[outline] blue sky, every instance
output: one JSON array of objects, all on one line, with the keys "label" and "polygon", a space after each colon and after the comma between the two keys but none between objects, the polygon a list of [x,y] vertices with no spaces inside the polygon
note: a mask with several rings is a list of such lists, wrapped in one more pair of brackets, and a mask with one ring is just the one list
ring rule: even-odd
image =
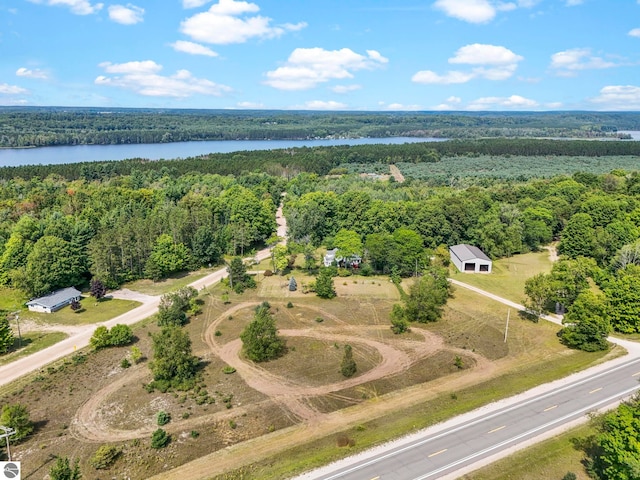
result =
[{"label": "blue sky", "polygon": [[131,3],[87,0],[2,0],[0,7],[0,105],[258,109],[357,110],[368,111],[401,110],[640,110],[640,0],[258,0],[254,2],[229,0],[135,0]]}]

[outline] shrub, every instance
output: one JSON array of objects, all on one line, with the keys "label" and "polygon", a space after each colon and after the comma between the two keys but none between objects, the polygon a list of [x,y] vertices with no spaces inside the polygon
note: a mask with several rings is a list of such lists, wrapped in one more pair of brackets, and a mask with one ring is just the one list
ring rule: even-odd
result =
[{"label": "shrub", "polygon": [[111,336],[108,328],[102,325],[96,328],[90,340],[91,346],[95,349],[99,349],[109,347],[111,344]]},{"label": "shrub", "polygon": [[236,370],[234,367],[227,365],[222,370],[223,373],[226,374],[231,374],[236,372]]},{"label": "shrub", "polygon": [[454,361],[454,365],[459,369],[465,368],[461,357],[460,356],[456,356]]},{"label": "shrub", "polygon": [[316,317],[315,320],[317,323],[321,323],[325,320],[321,317]]},{"label": "shrub", "polygon": [[268,269],[266,270],[265,270],[263,275],[266,277],[274,276],[273,275],[273,274],[272,270]]},{"label": "shrub", "polygon": [[17,432],[12,436],[12,440],[18,441],[24,438],[33,432],[34,428],[33,422],[30,419],[27,407],[21,404],[15,404],[11,405],[3,405],[0,415],[0,425],[14,429]]},{"label": "shrub", "polygon": [[157,422],[158,426],[162,426],[165,425],[170,422],[171,418],[170,414],[164,411],[160,411],[157,415]]},{"label": "shrub", "polygon": [[98,449],[90,459],[89,462],[91,466],[98,470],[101,469],[106,469],[110,467],[117,460],[118,456],[122,453],[121,449],[115,446],[105,445],[101,445]]},{"label": "shrub", "polygon": [[131,365],[130,361],[126,358],[124,358],[120,363],[120,367],[124,369],[129,368]]},{"label": "shrub", "polygon": [[110,333],[111,340],[110,345],[113,346],[123,346],[128,344],[132,342],[134,337],[131,328],[127,325],[121,324],[117,324],[111,328]]},{"label": "shrub", "polygon": [[163,429],[160,428],[153,432],[151,439],[151,448],[158,449],[166,447],[170,441],[170,435]]},{"label": "shrub", "polygon": [[142,353],[140,349],[136,346],[133,346],[130,353],[133,363],[137,364],[142,358]]},{"label": "shrub", "polygon": [[195,439],[196,438],[198,438],[200,434],[199,433],[198,431],[192,430],[190,434],[191,437]]},{"label": "shrub", "polygon": [[286,306],[286,308],[293,308],[294,306],[292,302],[288,302]]}]

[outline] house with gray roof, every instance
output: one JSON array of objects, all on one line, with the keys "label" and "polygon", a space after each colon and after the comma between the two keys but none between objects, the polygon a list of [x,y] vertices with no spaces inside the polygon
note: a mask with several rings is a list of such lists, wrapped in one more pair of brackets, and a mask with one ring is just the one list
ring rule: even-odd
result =
[{"label": "house with gray roof", "polygon": [[492,260],[483,252],[477,247],[465,244],[450,246],[449,250],[451,260],[461,273],[491,273],[492,267]]},{"label": "house with gray roof", "polygon": [[56,311],[71,303],[74,300],[80,300],[82,293],[72,286],[64,289],[58,290],[45,296],[33,299],[26,303],[30,311],[45,313],[51,313]]}]

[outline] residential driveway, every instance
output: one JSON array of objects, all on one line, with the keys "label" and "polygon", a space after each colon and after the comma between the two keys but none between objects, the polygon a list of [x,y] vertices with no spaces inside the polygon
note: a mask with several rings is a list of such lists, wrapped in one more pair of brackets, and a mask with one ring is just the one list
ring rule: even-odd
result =
[{"label": "residential driveway", "polygon": [[[127,289],[122,289],[110,293],[113,297],[119,299],[134,300],[142,303],[142,305],[134,309],[108,321],[90,325],[74,327],[73,331],[68,332],[70,336],[64,340],[50,347],[6,365],[0,366],[0,386],[7,384],[28,373],[39,370],[46,365],[65,356],[73,354],[77,350],[89,345],[89,341],[96,327],[103,325],[109,328],[117,324],[131,325],[141,321],[156,313],[160,300],[160,296],[153,296],[144,294]],[[189,286],[199,290],[216,283],[227,276],[226,268],[221,269],[193,282]],[[278,224],[278,235],[286,239],[286,221],[282,212],[282,207],[279,207],[276,214],[276,220]],[[258,252],[255,257],[259,261],[270,257],[270,249],[266,248]]]}]

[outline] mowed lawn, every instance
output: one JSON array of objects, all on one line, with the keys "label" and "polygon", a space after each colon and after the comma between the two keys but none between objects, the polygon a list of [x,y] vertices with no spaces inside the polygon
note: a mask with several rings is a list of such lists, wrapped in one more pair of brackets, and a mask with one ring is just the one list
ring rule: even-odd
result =
[{"label": "mowed lawn", "polygon": [[81,325],[92,324],[107,321],[131,310],[141,305],[141,303],[136,301],[105,298],[98,302],[93,298],[83,295],[80,303],[82,308],[75,312],[68,306],[52,313],[42,313],[26,311],[20,313],[20,318],[34,320],[38,323],[53,325]]},{"label": "mowed lawn", "polygon": [[547,273],[551,271],[552,263],[549,258],[549,253],[547,250],[518,255],[494,261],[491,274],[460,273],[453,264],[450,268],[450,277],[454,279],[477,287],[515,302],[522,303],[525,297],[524,286],[527,279],[539,273]]}]

